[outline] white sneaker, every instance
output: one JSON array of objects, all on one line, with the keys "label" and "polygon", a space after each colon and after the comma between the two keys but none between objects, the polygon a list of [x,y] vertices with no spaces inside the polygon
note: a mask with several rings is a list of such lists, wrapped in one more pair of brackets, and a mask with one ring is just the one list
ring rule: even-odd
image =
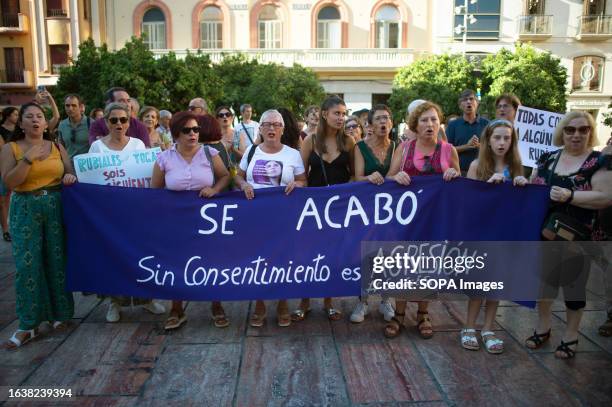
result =
[{"label": "white sneaker", "polygon": [[368,307],[367,303],[360,301],[359,301],[352,312],[350,316],[350,321],[354,323],[362,323],[368,311]]},{"label": "white sneaker", "polygon": [[112,302],[110,302],[108,310],[106,316],[106,321],[110,323],[114,323],[119,321],[120,319],[120,306]]},{"label": "white sneaker", "polygon": [[385,321],[389,322],[395,315],[395,309],[394,309],[390,299],[386,298],[381,301],[381,302],[379,306],[379,312],[384,315],[383,316]]},{"label": "white sneaker", "polygon": [[164,314],[166,311],[165,306],[155,300],[153,300],[149,303],[142,305],[142,308],[155,315]]}]

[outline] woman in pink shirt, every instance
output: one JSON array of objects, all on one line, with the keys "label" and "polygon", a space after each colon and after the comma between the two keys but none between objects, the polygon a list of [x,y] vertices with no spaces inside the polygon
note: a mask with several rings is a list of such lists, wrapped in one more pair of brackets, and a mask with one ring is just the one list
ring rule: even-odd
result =
[{"label": "woman in pink shirt", "polygon": [[[415,108],[410,114],[408,121],[409,129],[415,133],[416,137],[403,143],[395,152],[387,176],[402,185],[410,185],[412,176],[432,175],[441,174],[446,182],[460,176],[459,159],[456,149],[450,144],[439,139],[438,134],[442,117],[442,113],[439,106],[431,102],[424,102]],[[427,301],[418,301],[417,328],[422,338],[427,339],[433,337],[433,328],[429,314]],[[396,337],[400,332],[404,318],[407,300],[396,299],[396,314],[385,328],[385,337]]]},{"label": "woman in pink shirt", "polygon": [[[189,112],[180,112],[173,117],[170,123],[170,129],[175,145],[158,156],[153,172],[152,188],[164,188],[177,191],[199,191],[199,196],[205,198],[211,198],[225,189],[230,181],[230,176],[216,149],[201,145],[199,141],[200,126],[197,121],[197,116]],[[179,328],[187,320],[183,308],[182,301],[172,301],[172,307],[165,325],[166,330]],[[229,326],[229,321],[226,317],[220,301],[212,301],[212,313],[215,326],[220,328]]]}]

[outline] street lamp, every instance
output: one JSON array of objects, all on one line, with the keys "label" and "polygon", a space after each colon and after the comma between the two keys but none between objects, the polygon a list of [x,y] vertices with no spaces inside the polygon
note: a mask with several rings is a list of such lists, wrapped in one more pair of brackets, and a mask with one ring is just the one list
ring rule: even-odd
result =
[{"label": "street lamp", "polygon": [[456,26],[454,30],[457,35],[463,34],[462,38],[463,48],[463,54],[465,57],[466,51],[467,37],[467,33],[468,23],[472,25],[476,23],[477,21],[473,14],[468,14],[468,3],[473,5],[477,3],[478,0],[464,0],[464,5],[455,7],[455,14],[459,14],[463,13],[463,24]]}]

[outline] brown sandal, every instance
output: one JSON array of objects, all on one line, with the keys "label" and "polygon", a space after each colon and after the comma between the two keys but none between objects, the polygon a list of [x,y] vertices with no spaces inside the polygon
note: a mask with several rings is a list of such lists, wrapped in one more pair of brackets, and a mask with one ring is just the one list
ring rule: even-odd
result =
[{"label": "brown sandal", "polygon": [[250,326],[253,327],[262,327],[264,324],[266,320],[266,314],[264,313],[262,314],[254,313],[251,315],[250,322]]},{"label": "brown sandal", "polygon": [[432,338],[434,333],[431,319],[430,319],[428,311],[417,311],[417,328],[421,337],[424,339],[428,339]]},{"label": "brown sandal", "polygon": [[171,310],[169,316],[166,321],[164,328],[166,330],[172,330],[177,329],[181,326],[187,321],[186,314],[177,312],[178,311]]},{"label": "brown sandal", "polygon": [[292,321],[291,315],[287,312],[287,313],[278,314],[277,317],[277,322],[279,327],[287,327],[291,325],[291,321]]},{"label": "brown sandal", "polygon": [[[386,325],[384,329],[384,333],[385,337],[390,338],[394,338],[398,336],[402,330],[405,313],[399,314],[401,313],[396,313]],[[402,322],[396,317],[402,317]]]}]

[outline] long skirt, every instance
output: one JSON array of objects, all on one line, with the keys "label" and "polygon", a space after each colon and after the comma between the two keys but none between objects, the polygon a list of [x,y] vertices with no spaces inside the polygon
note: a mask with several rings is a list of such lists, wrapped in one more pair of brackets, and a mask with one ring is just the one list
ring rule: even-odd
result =
[{"label": "long skirt", "polygon": [[10,211],[10,230],[13,240],[12,246],[16,267],[15,287],[16,291],[16,312],[20,322],[19,329],[26,330],[35,329],[42,321],[66,321],[74,316],[74,303],[72,293],[66,291],[64,231],[63,232],[61,194],[58,190],[47,194],[38,196],[27,194],[14,193],[11,200]]}]

